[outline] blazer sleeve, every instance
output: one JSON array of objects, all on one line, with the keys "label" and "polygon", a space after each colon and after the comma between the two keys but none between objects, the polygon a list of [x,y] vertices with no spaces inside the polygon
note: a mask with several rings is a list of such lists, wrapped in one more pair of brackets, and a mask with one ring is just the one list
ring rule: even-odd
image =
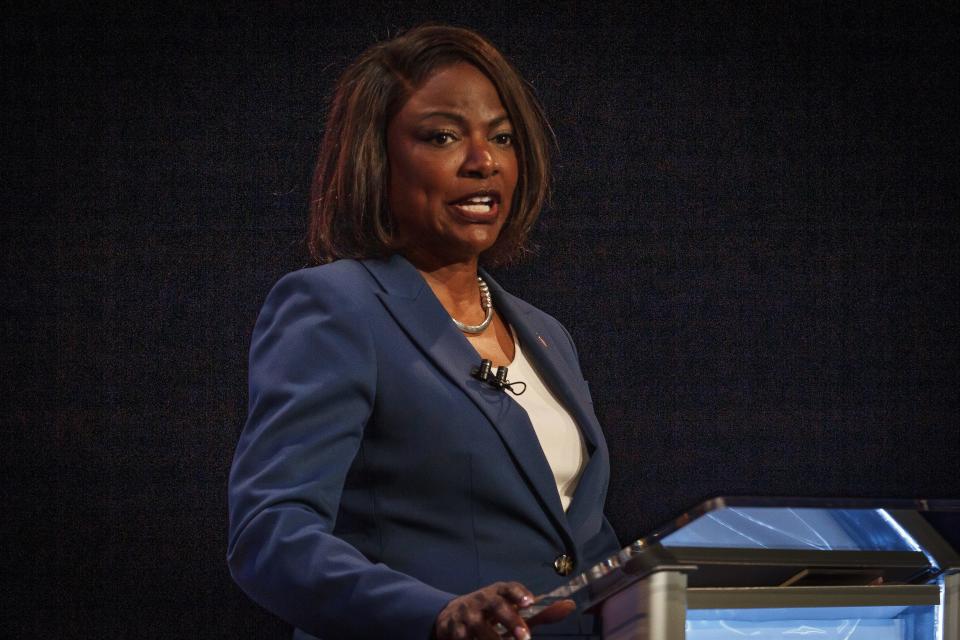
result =
[{"label": "blazer sleeve", "polygon": [[395,638],[425,640],[430,637],[437,614],[454,596],[368,559],[355,548],[332,534],[346,475],[360,447],[366,422],[371,416],[376,388],[376,356],[372,334],[357,302],[340,287],[325,282],[321,269],[307,269],[283,277],[269,294],[254,330],[250,351],[248,420],[238,443],[229,482],[230,524],[228,562],[233,578],[251,598],[286,621],[325,640],[340,638]]}]

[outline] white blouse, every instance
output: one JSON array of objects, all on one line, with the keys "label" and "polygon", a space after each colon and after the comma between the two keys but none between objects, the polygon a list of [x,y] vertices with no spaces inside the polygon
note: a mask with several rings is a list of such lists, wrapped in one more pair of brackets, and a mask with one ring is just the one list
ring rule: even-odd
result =
[{"label": "white blouse", "polygon": [[588,457],[583,436],[573,419],[548,388],[523,353],[520,343],[516,339],[514,360],[508,367],[508,378],[510,382],[526,382],[526,389],[521,395],[510,395],[527,413],[535,431],[553,475],[564,511],[568,509]]}]

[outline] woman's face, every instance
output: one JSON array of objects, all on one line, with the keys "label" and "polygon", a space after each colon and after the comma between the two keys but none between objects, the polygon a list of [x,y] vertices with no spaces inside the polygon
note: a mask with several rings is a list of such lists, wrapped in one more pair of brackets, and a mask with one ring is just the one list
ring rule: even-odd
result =
[{"label": "woman's face", "polygon": [[403,253],[416,263],[437,265],[474,258],[493,245],[509,213],[518,173],[512,126],[495,87],[476,67],[465,62],[438,69],[418,88],[388,124],[387,137],[389,172],[389,204]]}]

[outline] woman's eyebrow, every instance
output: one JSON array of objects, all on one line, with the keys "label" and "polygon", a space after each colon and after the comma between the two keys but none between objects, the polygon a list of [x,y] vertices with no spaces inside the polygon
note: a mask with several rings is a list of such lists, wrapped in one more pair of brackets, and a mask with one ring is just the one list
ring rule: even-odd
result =
[{"label": "woman's eyebrow", "polygon": [[[431,111],[420,116],[418,120],[423,121],[433,117],[438,117],[447,119],[462,125],[466,124],[466,118],[460,114],[454,112],[444,111]],[[491,128],[499,125],[506,121],[509,121],[509,116],[506,114],[502,114],[488,121],[487,126]]]}]

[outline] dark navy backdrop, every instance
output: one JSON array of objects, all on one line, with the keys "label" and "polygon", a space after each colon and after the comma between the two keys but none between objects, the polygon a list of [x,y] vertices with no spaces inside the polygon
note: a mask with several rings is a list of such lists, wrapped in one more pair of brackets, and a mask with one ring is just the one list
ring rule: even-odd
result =
[{"label": "dark navy backdrop", "polygon": [[4,104],[2,182],[4,512],[0,548],[0,625],[14,637],[283,637],[284,629],[233,587],[225,566],[225,478],[245,410],[246,348],[255,316],[269,287],[281,274],[306,263],[302,243],[309,176],[320,134],[323,99],[343,65],[373,41],[425,20],[453,21],[484,32],[513,58],[545,102],[559,139],[555,199],[536,234],[539,251],[524,266],[497,272],[508,289],[557,316],[573,333],[611,446],[614,477],[607,511],[625,542],[711,494],[960,497],[958,415],[958,177],[958,9],[951,1],[855,8],[828,3],[684,3],[648,9],[584,3],[521,9],[506,3],[363,6],[341,2],[150,10],[10,9],[3,21]]}]

